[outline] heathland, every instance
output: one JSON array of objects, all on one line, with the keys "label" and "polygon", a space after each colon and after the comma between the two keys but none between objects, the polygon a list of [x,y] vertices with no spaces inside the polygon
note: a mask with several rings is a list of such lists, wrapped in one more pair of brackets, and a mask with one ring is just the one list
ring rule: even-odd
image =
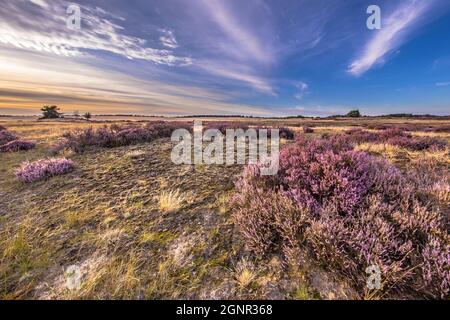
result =
[{"label": "heathland", "polygon": [[[173,165],[170,156],[173,145],[169,136],[174,128],[191,126],[192,118],[169,119],[125,117],[96,117],[89,121],[0,118],[0,299],[116,299],[323,299],[448,298],[450,285],[449,250],[450,177],[449,168],[450,119],[434,118],[378,118],[294,119],[201,118],[207,128],[283,128],[280,170],[276,177],[261,178],[258,174],[258,165]],[[368,288],[366,268],[374,265],[381,271],[380,288]],[[77,266],[81,274],[80,286],[74,289],[67,288],[67,268]]]}]

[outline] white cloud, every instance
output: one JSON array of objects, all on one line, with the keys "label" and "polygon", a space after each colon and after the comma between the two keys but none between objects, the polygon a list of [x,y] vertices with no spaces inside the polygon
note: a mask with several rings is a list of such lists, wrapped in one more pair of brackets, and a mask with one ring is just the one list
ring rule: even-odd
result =
[{"label": "white cloud", "polygon": [[179,46],[174,34],[175,33],[171,30],[163,29],[160,30],[164,35],[159,38],[161,43],[166,47],[173,49],[177,48]]},{"label": "white cloud", "polygon": [[295,86],[298,90],[298,92],[293,96],[297,99],[300,100],[304,98],[307,93],[308,95],[309,91],[309,86],[307,83],[300,81],[299,82],[295,84]]},{"label": "white cloud", "polygon": [[[114,53],[130,59],[141,59],[164,65],[187,65],[193,63],[190,58],[177,56],[170,50],[162,50],[147,47],[144,39],[124,34],[123,28],[112,20],[115,16],[108,14],[102,9],[85,6],[81,7],[82,17],[80,30],[71,30],[67,28],[66,23],[67,14],[65,9],[68,3],[61,1],[55,1],[47,8],[41,8],[40,12],[31,17],[31,13],[22,10],[19,2],[11,11],[11,4],[4,6],[0,3],[0,16],[4,17],[0,23],[0,44],[23,49],[34,50],[69,57],[87,54],[87,50],[98,50]],[[41,7],[47,4],[42,0],[32,0]],[[7,15],[8,11],[14,14]],[[33,24],[28,23],[33,20]],[[172,40],[172,49],[174,44]]]},{"label": "white cloud", "polygon": [[45,0],[30,0],[30,2],[34,3],[34,4],[44,8],[48,8],[48,5]]},{"label": "white cloud", "polygon": [[443,87],[450,86],[450,81],[448,82],[440,82],[436,83],[436,86],[441,87]]},{"label": "white cloud", "polygon": [[382,18],[382,29],[377,31],[371,31],[375,34],[366,45],[361,55],[352,62],[349,67],[348,72],[356,76],[360,75],[371,69],[374,65],[383,63],[387,55],[399,48],[405,41],[411,30],[416,24],[420,18],[424,16],[431,7],[434,1],[432,0],[408,0],[403,3],[393,12],[385,18]]},{"label": "white cloud", "polygon": [[198,66],[204,70],[214,75],[224,77],[230,79],[237,80],[245,83],[249,85],[259,92],[265,93],[270,95],[277,96],[271,85],[265,78],[253,74],[251,69],[247,67],[241,65],[237,65],[228,63],[224,63],[220,64],[213,61],[199,61]]},{"label": "white cloud", "polygon": [[228,51],[231,54],[239,58],[256,60],[256,61],[264,63],[271,63],[272,58],[263,44],[259,37],[250,30],[244,27],[222,0],[202,0],[202,4],[207,8],[210,15],[214,22],[218,25],[229,40],[223,49]]},{"label": "white cloud", "polygon": [[143,79],[115,71],[103,69],[82,63],[73,61],[62,56],[0,48],[0,114],[13,107],[17,108],[15,113],[25,113],[39,113],[39,108],[46,103],[53,103],[59,105],[65,112],[76,110],[97,113],[177,114],[247,114],[268,115],[270,112],[261,107],[248,105],[241,103],[229,103],[223,101],[229,96],[217,91],[190,85],[181,85]]}]

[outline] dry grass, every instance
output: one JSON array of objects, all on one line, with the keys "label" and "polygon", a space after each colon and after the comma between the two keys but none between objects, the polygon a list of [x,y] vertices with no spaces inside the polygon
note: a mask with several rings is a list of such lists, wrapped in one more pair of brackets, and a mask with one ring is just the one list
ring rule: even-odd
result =
[{"label": "dry grass", "polygon": [[180,192],[180,190],[175,190],[169,191],[163,190],[159,196],[159,208],[164,212],[175,212],[181,209],[183,206],[187,201],[187,199],[185,195]]},{"label": "dry grass", "polygon": [[383,143],[379,144],[369,143],[362,143],[355,147],[355,150],[369,152],[367,153],[377,154],[382,156],[394,162],[429,162],[438,163],[442,165],[450,165],[450,151],[448,148],[442,149],[433,149],[421,151],[412,151],[401,147]]},{"label": "dry grass", "polygon": [[141,150],[133,150],[131,151],[130,151],[125,154],[127,158],[128,157],[134,159],[138,158],[144,155],[145,155],[145,151]]},{"label": "dry grass", "polygon": [[253,263],[247,259],[244,258],[238,262],[234,269],[234,277],[237,284],[240,289],[246,288],[247,287],[251,285],[252,283],[256,278],[257,274]]}]

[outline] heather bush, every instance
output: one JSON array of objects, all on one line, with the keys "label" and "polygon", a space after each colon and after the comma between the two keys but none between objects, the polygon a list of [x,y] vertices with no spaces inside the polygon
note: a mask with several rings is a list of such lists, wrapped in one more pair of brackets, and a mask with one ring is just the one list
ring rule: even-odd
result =
[{"label": "heather bush", "polygon": [[0,146],[17,139],[17,136],[16,136],[10,132],[6,130],[0,130]]},{"label": "heather bush", "polygon": [[415,151],[419,151],[432,148],[441,149],[445,148],[447,144],[446,141],[432,137],[425,137],[413,136],[398,128],[391,128],[377,132],[371,132],[360,129],[353,129],[345,131],[349,143],[359,144],[368,142],[375,143],[386,143],[391,145],[398,146]]},{"label": "heather bush", "polygon": [[431,126],[415,124],[390,125],[388,124],[368,124],[363,126],[366,127],[364,128],[375,130],[384,130],[396,128],[397,129],[408,132],[412,131],[433,132],[438,132],[449,133],[450,131],[450,125],[443,125]]},{"label": "heather bush", "polygon": [[34,142],[28,141],[19,140],[16,140],[9,142],[1,146],[0,147],[0,152],[11,152],[26,151],[35,148],[36,144]]},{"label": "heather bush", "polygon": [[279,137],[283,139],[290,140],[294,140],[295,136],[294,131],[286,127],[275,127],[259,126],[249,127],[249,125],[243,122],[209,122],[204,126],[204,130],[213,129],[218,129],[221,133],[225,135],[227,129],[238,130],[236,129],[241,129],[245,131],[249,129],[255,129],[257,134],[258,134],[261,129],[267,130],[267,137],[270,138],[271,136],[271,129],[279,129]]},{"label": "heather bush", "polygon": [[415,137],[411,138],[405,137],[392,137],[394,138],[386,139],[386,143],[393,145],[402,147],[410,150],[417,151],[425,150],[433,148],[442,149],[446,147],[447,143],[443,140],[437,138],[431,137]]},{"label": "heather bush", "polygon": [[249,129],[249,127],[246,123],[240,122],[209,122],[204,126],[204,130],[212,129],[216,129],[220,131],[222,134],[226,134],[226,129],[231,129],[235,130],[237,129],[241,129],[245,131]]},{"label": "heather bush", "polygon": [[259,136],[259,130],[267,130],[267,137],[270,138],[271,138],[272,129],[273,130],[278,129],[279,131],[279,138],[281,139],[290,140],[294,140],[295,136],[295,132],[290,129],[286,127],[272,127],[263,126],[259,127],[256,127],[250,128],[256,130],[256,131]]},{"label": "heather bush", "polygon": [[[347,135],[314,140],[297,139],[296,143],[283,149],[280,156],[280,169],[278,175],[273,177],[260,177],[258,165],[248,166],[236,184],[237,191],[233,201],[235,207],[233,218],[249,248],[258,254],[267,254],[280,249],[288,259],[293,249],[303,248],[327,269],[351,280],[361,295],[367,294],[366,281],[368,276],[364,270],[371,265],[377,265],[382,273],[382,293],[420,293],[424,296],[438,298],[449,297],[450,271],[448,267],[450,239],[445,224],[445,210],[430,195],[430,190],[436,186],[434,179],[423,179],[424,175],[434,177],[418,170],[407,173],[402,172],[385,160],[352,150]],[[399,135],[390,131],[386,136]]]},{"label": "heather bush", "polygon": [[442,126],[433,127],[432,131],[435,132],[450,133],[450,125],[440,125]]},{"label": "heather bush", "polygon": [[8,130],[5,128],[7,127],[5,127],[1,125],[0,126],[0,131]]},{"label": "heather bush", "polygon": [[393,126],[382,124],[368,124],[364,126],[368,129],[375,130],[385,130],[390,128]]},{"label": "heather bush", "polygon": [[[283,139],[290,140],[294,140],[295,136],[295,132],[290,129],[286,127],[280,127],[279,130],[279,137]],[[267,131],[270,132],[270,131],[271,130]],[[277,129],[276,127],[275,129]]]},{"label": "heather bush", "polygon": [[304,133],[314,133],[314,129],[310,127],[306,126],[305,126],[302,128]]},{"label": "heather bush", "polygon": [[75,166],[72,160],[64,158],[50,158],[48,159],[43,159],[33,162],[26,162],[22,163],[20,167],[15,170],[15,173],[18,179],[23,182],[29,183],[49,178],[55,176],[64,174],[69,172],[73,170]]},{"label": "heather bush", "polygon": [[173,131],[180,128],[191,130],[190,126],[184,122],[151,122],[144,126],[126,126],[113,125],[109,127],[103,127],[95,129],[91,128],[64,133],[61,140],[56,143],[50,150],[53,154],[66,149],[70,149],[75,152],[80,153],[91,147],[101,147],[110,148],[123,146],[152,141],[159,138],[170,137]]}]

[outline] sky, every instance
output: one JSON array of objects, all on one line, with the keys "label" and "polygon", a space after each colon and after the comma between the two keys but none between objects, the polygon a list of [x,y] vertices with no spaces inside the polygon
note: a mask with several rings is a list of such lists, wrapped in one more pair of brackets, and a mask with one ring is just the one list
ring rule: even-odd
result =
[{"label": "sky", "polygon": [[[37,115],[42,105],[58,105],[66,114],[76,111],[97,114],[194,115],[225,115],[284,116],[288,115],[327,116],[346,113],[354,108],[366,115],[404,113],[450,115],[450,0],[245,0],[97,0],[68,2],[61,0],[1,0],[0,5],[0,114]],[[381,11],[381,29],[370,30],[365,23],[371,14],[366,11],[370,5],[378,5]],[[81,14],[79,30],[68,24],[74,11],[66,11],[70,5],[79,6]]]}]

